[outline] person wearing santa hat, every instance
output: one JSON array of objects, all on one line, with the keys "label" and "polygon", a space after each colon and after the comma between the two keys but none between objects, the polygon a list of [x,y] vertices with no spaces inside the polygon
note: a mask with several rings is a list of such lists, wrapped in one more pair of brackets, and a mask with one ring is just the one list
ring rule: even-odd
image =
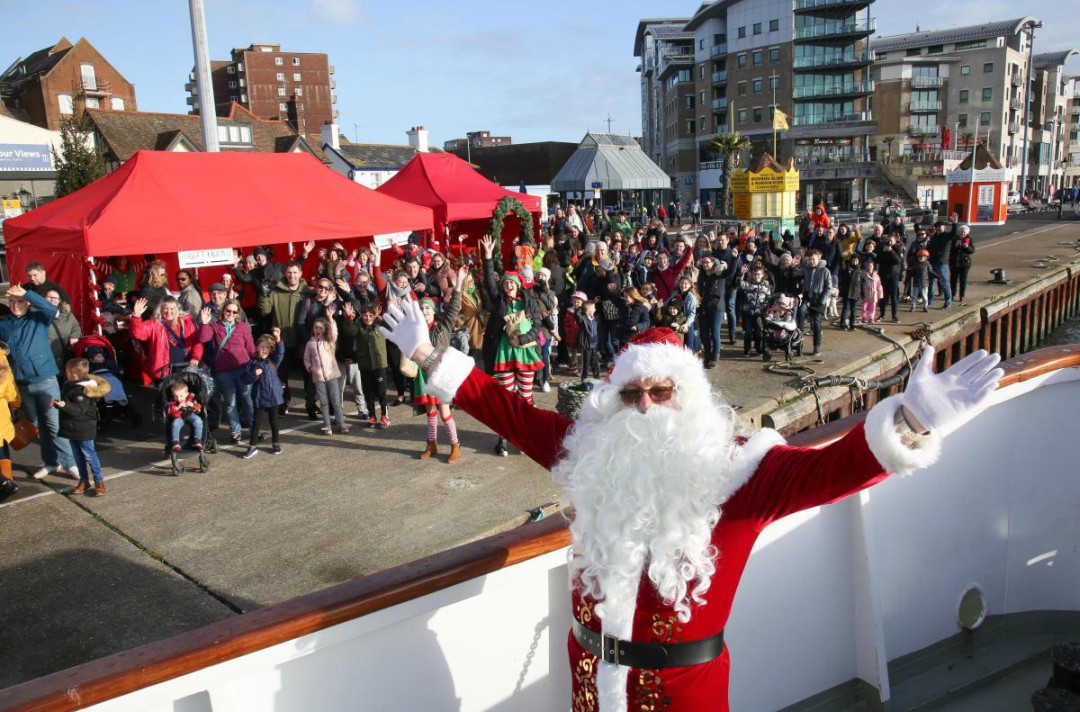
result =
[{"label": "person wearing santa hat", "polygon": [[927,347],[904,392],[881,401],[844,437],[821,449],[792,447],[774,430],[764,429],[747,439],[739,438],[734,411],[713,393],[702,365],[671,330],[655,328],[634,337],[618,357],[607,379],[590,392],[576,422],[506,393],[461,353],[434,348],[418,308],[389,310],[384,333],[428,372],[426,391],[458,406],[501,434],[553,474],[572,505],[570,570],[574,620],[569,639],[573,709],[609,712],[634,709],[728,710],[729,651],[722,638],[737,586],[755,541],[766,525],[794,512],[833,502],[883,480],[889,473],[907,474],[937,460],[942,437],[983,408],[1002,375],[997,355],[978,350],[939,375],[933,373],[933,347]]},{"label": "person wearing santa hat", "polygon": [[[489,309],[489,316],[485,330],[482,349],[485,368],[501,387],[531,403],[536,372],[542,370],[543,364],[537,344],[538,332],[541,324],[542,314],[538,303],[530,291],[525,289],[520,275],[513,272],[504,273],[500,278],[495,277],[494,242],[490,236],[485,236],[479,241],[483,250],[484,286],[484,300]],[[508,451],[505,439],[500,436],[494,449],[496,454],[507,457]],[[518,328],[512,336],[507,330],[510,324],[517,324]],[[515,321],[515,314],[523,314],[519,321]]]},{"label": "person wearing santa hat", "polygon": [[[441,400],[425,391],[425,374],[420,370],[412,380],[412,403],[420,411],[427,414],[427,448],[419,455],[419,459],[428,459],[438,454],[437,443],[437,428],[440,417],[447,430],[451,447],[448,463],[452,464],[460,460],[460,446],[456,424],[450,406],[450,400]],[[454,326],[460,313],[461,295],[461,286],[469,272],[468,266],[462,266],[457,273],[450,276],[451,293],[445,303],[444,310],[439,314],[437,302],[432,297],[424,297],[419,300],[419,306],[428,330],[428,339],[438,348],[445,349],[449,347]]]}]

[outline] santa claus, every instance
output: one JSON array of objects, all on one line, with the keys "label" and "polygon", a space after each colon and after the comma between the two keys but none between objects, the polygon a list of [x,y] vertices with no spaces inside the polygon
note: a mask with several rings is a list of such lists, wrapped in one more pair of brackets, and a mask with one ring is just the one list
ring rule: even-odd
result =
[{"label": "santa claus", "polygon": [[553,473],[573,507],[570,567],[574,623],[568,642],[573,685],[572,710],[727,710],[729,653],[722,636],[735,592],[755,539],[769,523],[794,512],[836,501],[884,479],[888,473],[905,474],[930,464],[938,455],[941,437],[981,408],[1001,377],[997,356],[978,351],[937,376],[932,371],[933,349],[927,348],[904,393],[881,401],[846,437],[822,449],[790,447],[776,431],[765,429],[746,439],[737,434],[734,412],[713,394],[700,362],[669,329],[653,329],[636,336],[618,357],[608,378],[591,392],[576,423],[503,390],[460,352],[433,348],[420,309],[413,303],[406,312],[391,306],[384,333],[428,372],[427,391],[444,402],[453,401]]}]

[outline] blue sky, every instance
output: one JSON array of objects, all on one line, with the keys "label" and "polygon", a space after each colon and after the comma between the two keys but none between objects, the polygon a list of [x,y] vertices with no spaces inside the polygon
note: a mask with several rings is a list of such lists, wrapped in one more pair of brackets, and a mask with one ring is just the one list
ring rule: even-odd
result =
[{"label": "blue sky", "polygon": [[[336,71],[340,129],[353,141],[405,144],[405,130],[418,123],[427,127],[434,145],[478,128],[513,137],[515,142],[547,140],[579,141],[587,129],[604,129],[610,114],[612,132],[640,134],[640,84],[632,54],[634,34],[639,18],[689,16],[699,5],[693,0],[623,0],[617,3],[587,3],[556,0],[534,3],[480,1],[451,3],[417,0],[393,2],[366,0],[205,0],[211,58],[227,59],[231,48],[259,42],[280,43],[285,50],[328,53]],[[186,113],[184,85],[193,62],[187,0],[0,0],[4,29],[4,65],[67,36],[72,42],[85,35],[135,87],[140,110]],[[878,0],[873,7],[881,35],[937,28],[1018,17],[1022,11],[1044,20],[1045,28],[1036,34],[1036,52],[1080,47],[1080,13],[1063,11],[1061,0],[1034,0],[1024,3],[993,0]],[[1069,70],[1080,73],[1080,62],[1072,61]]]}]

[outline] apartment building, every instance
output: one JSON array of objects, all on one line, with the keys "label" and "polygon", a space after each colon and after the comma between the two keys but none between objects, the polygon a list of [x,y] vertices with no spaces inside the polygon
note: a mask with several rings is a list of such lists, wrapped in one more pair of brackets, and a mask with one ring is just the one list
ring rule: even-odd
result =
[{"label": "apartment building", "polygon": [[1066,97],[1065,130],[1063,140],[1065,147],[1063,178],[1065,187],[1075,187],[1080,186],[1080,76],[1069,76],[1066,81]]},{"label": "apartment building", "polygon": [[[1064,64],[1076,53],[1072,50],[1034,55],[1032,42],[1035,30],[1041,26],[1038,19],[1028,16],[1003,21],[874,38],[874,112],[879,125],[873,140],[874,157],[933,161],[949,148],[967,150],[977,139],[1005,166],[1013,168],[1017,189],[1024,180],[1029,190],[1044,191],[1053,174],[1059,186],[1061,167],[1054,167],[1065,154],[1062,139],[1068,95]],[[948,126],[949,146],[941,140]]]},{"label": "apartment building", "polygon": [[[333,123],[340,113],[333,107],[336,102],[334,72],[326,54],[283,51],[280,44],[253,44],[246,48],[233,48],[230,60],[216,60],[211,63],[211,76],[214,93],[215,111],[227,113],[230,103],[236,103],[262,119],[287,121],[301,135],[319,135],[323,125]],[[195,75],[192,70],[184,89],[190,93],[187,99],[191,114],[199,114],[201,109]]]},{"label": "apartment building", "polygon": [[487,148],[512,145],[512,138],[508,136],[491,136],[490,131],[485,130],[467,132],[465,138],[458,138],[450,140],[444,142],[444,151],[453,152],[470,148]]},{"label": "apartment building", "polygon": [[872,91],[868,39],[876,27],[870,15],[872,0],[716,0],[702,4],[690,19],[642,20],[635,41],[635,56],[641,56],[643,148],[676,180],[679,198],[696,197],[716,203],[720,189],[721,164],[709,145],[714,136],[734,130],[751,139],[754,155],[773,152],[774,107],[787,115],[790,129],[780,132],[775,153],[781,162],[793,157],[799,166],[802,205],[825,201],[847,207],[860,204],[866,197],[866,181],[874,172],[868,156],[868,137],[876,131],[869,104]]},{"label": "apartment building", "polygon": [[62,37],[55,45],[33,52],[25,58],[17,58],[0,77],[0,102],[19,119],[52,131],[59,130],[62,117],[73,115],[78,105],[91,109],[108,109],[118,111],[137,111],[134,85],[126,80],[88,40],[81,38],[74,44]]}]

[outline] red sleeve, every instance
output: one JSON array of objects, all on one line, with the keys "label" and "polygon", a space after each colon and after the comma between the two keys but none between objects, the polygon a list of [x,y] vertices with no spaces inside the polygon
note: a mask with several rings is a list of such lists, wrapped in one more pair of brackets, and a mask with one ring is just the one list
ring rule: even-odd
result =
[{"label": "red sleeve", "polygon": [[693,250],[688,246],[685,250],[682,257],[675,267],[674,275],[677,277],[688,267],[692,260],[693,256]]},{"label": "red sleeve", "polygon": [[559,457],[562,442],[573,421],[555,412],[538,408],[501,387],[488,375],[474,368],[456,392],[454,403],[497,433],[504,437],[525,454],[549,471]]},{"label": "red sleeve", "polygon": [[863,423],[837,441],[821,449],[775,445],[765,454],[753,475],[732,499],[732,503],[744,507],[756,521],[759,530],[772,522],[795,512],[835,502],[883,480],[887,474],[868,446]]},{"label": "red sleeve", "polygon": [[138,316],[132,316],[131,321],[131,334],[133,338],[142,341],[146,341],[150,339],[153,333],[153,325],[155,321],[151,319],[144,319]]}]

